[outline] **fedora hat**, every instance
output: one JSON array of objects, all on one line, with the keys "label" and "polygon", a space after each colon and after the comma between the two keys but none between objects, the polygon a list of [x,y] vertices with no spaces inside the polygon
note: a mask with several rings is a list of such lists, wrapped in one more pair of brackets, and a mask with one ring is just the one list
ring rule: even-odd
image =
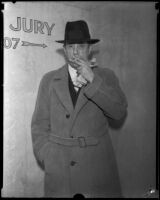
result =
[{"label": "fedora hat", "polygon": [[89,29],[87,23],[83,20],[78,20],[80,21],[76,21],[68,22],[66,23],[65,32],[65,36],[64,40],[58,40],[55,42],[66,44],[70,44],[83,43],[87,43],[92,44],[96,43],[100,41],[99,39],[91,39],[90,32],[89,34]]}]

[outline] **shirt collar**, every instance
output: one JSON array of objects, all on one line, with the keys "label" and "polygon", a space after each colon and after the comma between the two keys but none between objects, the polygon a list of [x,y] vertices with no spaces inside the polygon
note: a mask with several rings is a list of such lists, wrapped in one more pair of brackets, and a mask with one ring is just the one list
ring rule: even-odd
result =
[{"label": "shirt collar", "polygon": [[72,80],[76,78],[77,76],[77,70],[70,66],[72,65],[68,64],[68,70]]}]

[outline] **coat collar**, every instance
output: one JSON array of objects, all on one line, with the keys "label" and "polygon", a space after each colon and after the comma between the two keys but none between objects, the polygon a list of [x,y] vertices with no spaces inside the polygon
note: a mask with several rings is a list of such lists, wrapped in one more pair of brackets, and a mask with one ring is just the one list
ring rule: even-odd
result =
[{"label": "coat collar", "polygon": [[72,112],[74,108],[73,107],[72,100],[69,92],[68,81],[68,68],[67,64],[65,65],[61,68],[56,71],[54,78],[54,82],[53,86],[60,100],[63,105],[68,111],[70,113]]}]

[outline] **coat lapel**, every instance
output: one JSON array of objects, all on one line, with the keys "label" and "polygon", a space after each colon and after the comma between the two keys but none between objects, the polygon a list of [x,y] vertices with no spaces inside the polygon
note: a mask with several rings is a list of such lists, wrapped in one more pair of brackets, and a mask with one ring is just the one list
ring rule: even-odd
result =
[{"label": "coat lapel", "polygon": [[88,101],[87,97],[84,96],[84,87],[82,87],[77,100],[75,108],[73,106],[72,100],[70,95],[68,83],[68,69],[67,65],[65,65],[59,70],[54,78],[54,82],[53,86],[60,100],[63,105],[68,111],[71,115],[70,131],[69,132],[71,133],[72,128],[76,119],[76,118],[80,111],[87,102]]},{"label": "coat lapel", "polygon": [[75,113],[74,111],[75,118],[79,112],[87,102],[88,100],[84,95],[84,87],[82,87],[78,98],[77,101],[75,108]]},{"label": "coat lapel", "polygon": [[59,70],[54,78],[54,84],[53,88],[54,87],[59,98],[64,107],[70,112],[68,113],[72,113],[72,112],[74,108],[73,107],[72,101],[69,90],[68,83],[68,72],[67,65],[64,66]]},{"label": "coat lapel", "polygon": [[71,129],[72,131],[72,129],[77,116],[78,115],[80,111],[84,106],[87,102],[89,100],[84,96],[83,92],[84,94],[84,87],[82,87],[82,88],[79,95],[77,100],[76,105],[71,118],[70,131],[69,131],[71,135],[72,133]]},{"label": "coat lapel", "polygon": [[77,100],[77,101],[72,117],[72,122],[70,128],[70,133],[73,132],[71,131],[78,115],[82,109],[89,100],[88,99],[84,94],[84,91],[85,87],[84,85],[81,89],[79,96]]}]

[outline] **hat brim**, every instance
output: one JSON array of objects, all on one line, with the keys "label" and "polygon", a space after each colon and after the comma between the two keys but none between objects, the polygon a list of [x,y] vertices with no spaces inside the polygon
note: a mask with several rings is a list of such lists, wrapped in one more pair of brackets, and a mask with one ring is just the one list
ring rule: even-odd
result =
[{"label": "hat brim", "polygon": [[94,44],[100,41],[99,39],[90,39],[88,40],[73,40],[67,41],[63,40],[59,40],[55,41],[58,43],[67,44],[76,44],[83,43]]}]

